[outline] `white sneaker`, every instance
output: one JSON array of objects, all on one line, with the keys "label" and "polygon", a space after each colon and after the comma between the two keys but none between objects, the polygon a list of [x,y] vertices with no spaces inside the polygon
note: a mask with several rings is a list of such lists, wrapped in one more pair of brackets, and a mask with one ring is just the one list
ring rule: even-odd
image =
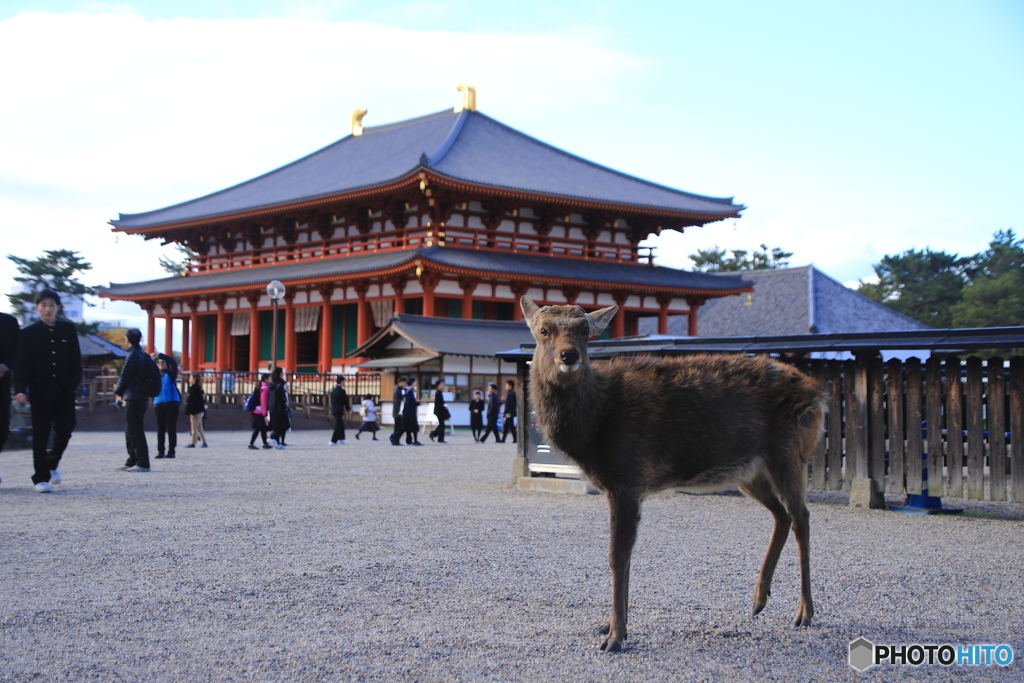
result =
[{"label": "white sneaker", "polygon": [[152,470],[147,467],[142,467],[137,465],[129,468],[125,471],[132,472],[149,472]]},{"label": "white sneaker", "polygon": [[346,439],[345,441],[344,439],[337,442],[337,445],[346,445]]},{"label": "white sneaker", "polygon": [[45,493],[52,492],[52,486],[47,482],[41,482],[34,485],[35,492],[41,493]]},{"label": "white sneaker", "polygon": [[55,485],[60,485],[62,482],[62,476],[58,469],[50,471],[51,475],[50,484]]},{"label": "white sneaker", "polygon": [[276,439],[272,438],[268,438],[269,443],[275,447],[276,448],[281,448],[281,447],[279,443]]},{"label": "white sneaker", "polygon": [[338,444],[334,441],[330,441],[329,444],[329,446],[334,446]]}]

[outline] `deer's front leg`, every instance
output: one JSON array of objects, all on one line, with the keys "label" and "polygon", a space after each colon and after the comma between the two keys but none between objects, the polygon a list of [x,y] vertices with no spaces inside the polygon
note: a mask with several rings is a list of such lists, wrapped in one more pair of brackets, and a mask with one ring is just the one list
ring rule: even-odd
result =
[{"label": "deer's front leg", "polygon": [[611,615],[607,624],[607,635],[601,645],[600,649],[607,652],[619,652],[627,636],[629,577],[631,553],[635,542],[640,516],[639,497],[621,496],[609,496],[610,520],[610,543],[609,560],[612,573],[613,590]]}]

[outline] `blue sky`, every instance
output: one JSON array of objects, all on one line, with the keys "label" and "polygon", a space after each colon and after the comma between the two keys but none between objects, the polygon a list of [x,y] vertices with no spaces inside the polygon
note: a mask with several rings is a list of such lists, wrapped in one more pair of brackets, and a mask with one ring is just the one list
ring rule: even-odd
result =
[{"label": "blue sky", "polygon": [[[289,162],[346,135],[350,110],[367,107],[366,125],[377,125],[437,111],[455,104],[459,81],[477,86],[479,110],[534,137],[613,168],[690,192],[733,197],[748,207],[743,218],[656,239],[660,264],[689,268],[688,254],[707,247],[752,248],[763,242],[793,252],[792,266],[813,263],[843,283],[870,276],[880,256],[919,247],[974,254],[1000,229],[1024,230],[1019,201],[1024,180],[1024,2],[516,2],[143,2],[116,4],[3,0],[0,9],[0,230],[4,252],[28,257],[57,246],[77,249],[96,266],[87,280],[95,285],[160,277],[155,260],[168,248],[133,237],[114,238],[105,222],[118,214],[155,209],[221,189]],[[137,307],[110,303],[89,316],[138,320]],[[0,291],[11,291],[14,271],[6,259],[0,266]]]}]

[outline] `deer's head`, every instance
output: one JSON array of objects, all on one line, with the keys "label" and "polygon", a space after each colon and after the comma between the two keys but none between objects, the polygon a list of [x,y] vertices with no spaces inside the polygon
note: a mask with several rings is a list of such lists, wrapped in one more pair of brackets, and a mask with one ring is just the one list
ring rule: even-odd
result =
[{"label": "deer's head", "polygon": [[551,379],[555,381],[561,378],[565,381],[574,381],[579,375],[578,371],[589,364],[587,353],[588,339],[599,334],[607,327],[617,310],[617,306],[608,307],[588,314],[579,306],[547,306],[539,307],[525,295],[520,302],[526,320],[537,343],[534,359],[543,368],[557,371]]}]

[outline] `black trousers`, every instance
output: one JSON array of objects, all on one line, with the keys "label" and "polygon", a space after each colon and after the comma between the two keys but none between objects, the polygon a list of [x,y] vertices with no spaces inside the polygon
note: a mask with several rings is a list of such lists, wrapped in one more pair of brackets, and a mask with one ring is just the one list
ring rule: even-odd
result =
[{"label": "black trousers", "polygon": [[165,434],[167,443],[167,454],[174,455],[177,441],[177,424],[180,402],[164,402],[153,405],[157,423],[157,446],[158,454],[164,454]]},{"label": "black trousers", "polygon": [[335,415],[335,427],[331,439],[332,442],[336,442],[344,440],[346,439],[344,420],[344,414],[339,415]]},{"label": "black trousers", "polygon": [[0,452],[2,452],[7,438],[9,434],[11,395],[11,376],[8,371],[0,380]]},{"label": "black trousers", "polygon": [[399,442],[404,431],[404,424],[403,415],[393,415],[395,425],[394,427],[394,431],[390,438],[392,442],[397,444]]},{"label": "black trousers", "polygon": [[126,445],[128,456],[126,466],[136,466],[150,468],[149,451],[144,426],[144,416],[148,406],[149,399],[125,399],[125,403],[126,437]]},{"label": "black trousers", "polygon": [[[76,425],[75,400],[73,395],[59,394],[50,400],[32,400],[31,411],[33,434],[33,453],[34,473],[32,477],[33,484],[50,481],[50,471],[58,468],[59,463]],[[51,429],[55,434],[52,452],[47,450]]]},{"label": "black trousers", "polygon": [[444,439],[446,427],[445,424],[445,420],[439,418],[439,422],[437,427],[430,434],[434,435],[439,443],[444,443]]},{"label": "black trousers", "polygon": [[504,443],[511,432],[513,443],[517,443],[517,432],[514,424],[515,418],[506,416],[503,425],[502,434],[499,442]]},{"label": "black trousers", "polygon": [[493,432],[496,442],[500,441],[500,434],[497,425],[497,415],[493,419],[489,417],[487,421],[487,426],[479,440],[481,443],[485,442],[488,435]]}]

